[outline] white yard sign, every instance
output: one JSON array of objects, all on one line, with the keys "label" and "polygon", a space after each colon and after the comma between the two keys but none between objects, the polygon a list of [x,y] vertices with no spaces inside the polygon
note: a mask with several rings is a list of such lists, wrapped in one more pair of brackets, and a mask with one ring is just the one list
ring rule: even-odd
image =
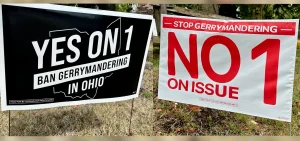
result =
[{"label": "white yard sign", "polygon": [[290,122],[291,118],[294,75],[296,51],[296,46],[298,31],[298,20],[226,20],[206,19],[167,15],[162,15],[161,36],[160,59],[158,99],[161,99],[207,107],[273,119]]}]

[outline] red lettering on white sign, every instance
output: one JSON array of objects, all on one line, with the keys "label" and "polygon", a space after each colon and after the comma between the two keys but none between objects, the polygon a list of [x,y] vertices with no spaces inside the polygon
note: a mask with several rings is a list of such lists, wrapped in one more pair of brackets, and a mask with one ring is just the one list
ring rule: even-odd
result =
[{"label": "red lettering on white sign", "polygon": [[[202,66],[207,76],[212,80],[219,83],[225,83],[229,82],[234,79],[239,71],[240,65],[241,60],[239,51],[237,47],[233,41],[229,38],[224,36],[219,35],[215,35],[208,38],[204,41],[201,53]],[[276,39],[267,39],[252,49],[251,57],[253,60],[261,55],[266,52],[267,54],[265,74],[264,97],[264,104],[274,105],[276,104],[277,92],[278,70],[278,66],[280,45],[280,40]],[[191,78],[198,79],[199,75],[198,69],[197,46],[197,36],[194,34],[190,34],[189,39],[190,58],[188,62],[187,56],[183,53],[182,48],[179,43],[174,32],[169,32],[168,37],[168,69],[169,75],[176,75],[175,60],[175,51],[177,53],[191,77]],[[226,46],[230,53],[231,59],[231,66],[228,72],[221,75],[215,72],[212,67],[210,63],[209,58],[210,51],[215,44],[222,44]],[[209,91],[211,91],[206,94],[213,94],[209,84],[205,86]]]},{"label": "red lettering on white sign", "polygon": [[168,17],[163,17],[163,21],[162,23],[163,28],[171,28],[175,29],[192,30],[210,32],[236,33],[251,34],[258,34],[279,35],[287,35],[294,36],[296,32],[295,28],[296,26],[296,22],[286,22],[288,21],[280,22],[274,22],[269,21],[267,22],[254,22],[246,21],[248,22],[239,21],[241,22],[233,21],[235,22],[227,21],[198,19],[190,18]]}]

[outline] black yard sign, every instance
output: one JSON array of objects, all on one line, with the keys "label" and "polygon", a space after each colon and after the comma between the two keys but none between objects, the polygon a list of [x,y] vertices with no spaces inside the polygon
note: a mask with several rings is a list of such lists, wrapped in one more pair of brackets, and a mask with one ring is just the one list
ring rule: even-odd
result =
[{"label": "black yard sign", "polygon": [[1,36],[0,47],[0,85],[2,104],[2,110],[21,110],[47,108],[53,107],[125,100],[137,97],[140,87],[149,44],[152,32],[152,16],[91,9],[73,7],[47,4],[26,4],[22,5],[1,5],[0,36]]}]

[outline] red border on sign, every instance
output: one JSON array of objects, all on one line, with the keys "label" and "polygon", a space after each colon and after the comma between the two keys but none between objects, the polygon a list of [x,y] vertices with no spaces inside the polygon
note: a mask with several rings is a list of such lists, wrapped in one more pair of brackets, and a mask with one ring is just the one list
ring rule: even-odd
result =
[{"label": "red border on sign", "polygon": [[290,21],[284,21],[280,22],[276,21],[243,21],[245,22],[237,21],[221,21],[205,19],[188,18],[170,17],[165,16],[164,15],[162,24],[163,23],[162,27],[165,28],[169,28],[187,30],[188,30],[211,32],[235,33],[252,34],[275,35],[285,35],[294,36],[296,33],[296,22]]}]

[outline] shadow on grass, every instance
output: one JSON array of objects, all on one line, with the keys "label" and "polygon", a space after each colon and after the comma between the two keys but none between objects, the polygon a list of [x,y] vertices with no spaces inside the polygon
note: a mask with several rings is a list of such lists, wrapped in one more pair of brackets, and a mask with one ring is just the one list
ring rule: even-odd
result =
[{"label": "shadow on grass", "polygon": [[53,109],[42,110],[28,111],[17,111],[11,112],[11,136],[46,136],[63,135],[69,132],[78,132],[84,130],[88,130],[92,128],[98,127],[102,124],[92,109],[92,108],[73,109],[71,108],[65,109],[67,108],[57,108]]}]

